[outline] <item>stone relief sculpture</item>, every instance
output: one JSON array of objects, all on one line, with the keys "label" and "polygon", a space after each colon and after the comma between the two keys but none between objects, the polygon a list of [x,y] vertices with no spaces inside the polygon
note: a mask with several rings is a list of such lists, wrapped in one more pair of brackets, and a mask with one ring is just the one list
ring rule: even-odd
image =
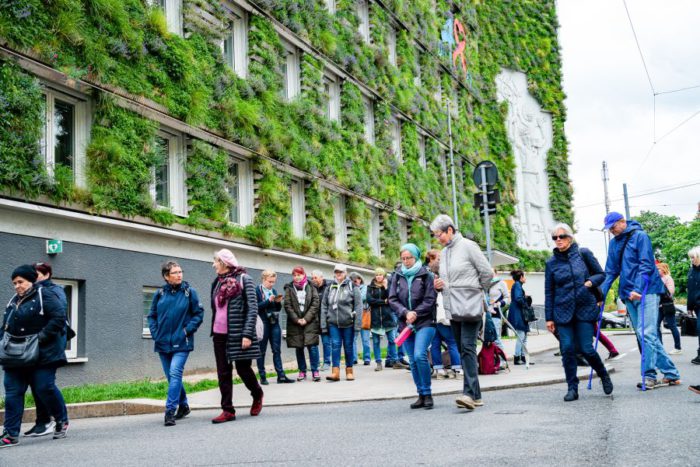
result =
[{"label": "stone relief sculpture", "polygon": [[498,102],[508,102],[507,128],[508,136],[513,149],[516,163],[516,215],[512,220],[513,226],[517,234],[519,246],[526,249],[539,250],[549,249],[552,245],[549,235],[549,230],[554,224],[550,208],[548,179],[546,169],[547,152],[552,146],[552,120],[551,115],[541,110],[540,104],[528,93],[526,74],[520,72],[504,69],[496,78]]}]

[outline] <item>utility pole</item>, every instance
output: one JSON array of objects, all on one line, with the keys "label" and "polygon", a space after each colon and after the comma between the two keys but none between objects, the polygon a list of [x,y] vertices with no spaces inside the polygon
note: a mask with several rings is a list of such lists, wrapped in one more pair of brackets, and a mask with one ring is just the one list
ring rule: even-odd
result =
[{"label": "utility pole", "polygon": [[[606,161],[602,161],[602,177],[604,188],[604,199],[606,215],[610,212],[610,204],[608,188],[608,184],[609,178],[607,165]],[[610,240],[610,235],[607,230],[605,233],[605,239],[606,245]]]},{"label": "utility pole", "polygon": [[624,197],[625,213],[626,219],[630,219],[630,214],[628,196],[627,188],[627,184],[623,182],[623,191]]}]

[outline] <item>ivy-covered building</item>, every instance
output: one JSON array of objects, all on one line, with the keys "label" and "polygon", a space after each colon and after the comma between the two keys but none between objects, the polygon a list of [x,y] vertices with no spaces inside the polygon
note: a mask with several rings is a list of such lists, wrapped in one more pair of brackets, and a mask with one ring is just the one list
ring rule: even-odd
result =
[{"label": "ivy-covered building", "polygon": [[[297,264],[331,273],[332,263],[344,262],[361,271],[396,262],[400,244],[409,240],[423,247],[432,244],[427,224],[437,213],[452,213],[452,174],[455,178],[459,227],[483,243],[482,223],[471,202],[476,189],[470,177],[475,164],[488,159],[497,163],[502,203],[491,222],[494,248],[519,257],[526,268],[540,266],[545,253],[521,250],[512,221],[516,207],[516,162],[506,126],[508,104],[497,100],[496,76],[505,68],[526,74],[528,91],[551,117],[552,144],[545,157],[553,218],[572,221],[555,0],[222,0],[17,0],[0,3],[0,247],[0,278],[7,286],[14,265],[48,259],[69,291],[71,320],[79,335],[71,344],[70,355],[76,363],[62,373],[72,383],[160,374],[144,322],[144,311],[161,281],[159,264],[169,257],[181,262],[187,279],[206,299],[213,274],[209,266],[213,250],[230,247],[253,274],[269,267],[285,275]],[[212,366],[206,320],[189,368]],[[62,252],[48,255],[46,240],[62,240]]]}]

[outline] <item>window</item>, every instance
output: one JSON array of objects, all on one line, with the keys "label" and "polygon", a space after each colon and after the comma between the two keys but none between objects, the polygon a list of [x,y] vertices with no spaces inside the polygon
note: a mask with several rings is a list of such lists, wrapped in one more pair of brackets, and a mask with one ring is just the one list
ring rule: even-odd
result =
[{"label": "window", "polygon": [[372,99],[366,96],[363,98],[364,104],[364,135],[367,142],[374,145],[375,139],[375,134],[374,111],[374,103]]},{"label": "window", "polygon": [[227,190],[232,202],[229,212],[229,222],[243,226],[248,225],[252,222],[253,214],[252,207],[253,209],[253,181],[249,163],[246,161],[235,159],[230,162],[229,169],[229,177],[227,181]]},{"label": "window", "polygon": [[49,176],[54,177],[57,167],[64,167],[69,171],[75,184],[79,186],[85,186],[84,174],[85,160],[85,152],[89,135],[89,126],[88,102],[47,88],[44,92],[45,104],[45,124],[42,130],[42,137],[40,143],[40,148]]},{"label": "window", "polygon": [[335,247],[339,250],[343,251],[347,250],[347,235],[346,212],[346,204],[344,195],[340,195],[334,200],[335,240]]},{"label": "window", "polygon": [[159,288],[153,287],[143,287],[142,292],[143,322],[142,337],[147,338],[151,338],[150,328],[148,324],[148,317],[153,300],[155,295]]},{"label": "window", "polygon": [[231,21],[221,46],[225,62],[239,77],[246,78],[247,74],[247,17],[245,12],[239,8],[229,4]]},{"label": "window", "polygon": [[421,55],[418,51],[416,54],[415,71],[414,82],[414,86],[419,87],[422,85],[422,80],[421,76],[422,72],[421,65]]},{"label": "window", "polygon": [[68,341],[66,347],[66,357],[69,359],[74,359],[78,357],[79,321],[79,284],[77,281],[53,279],[53,282],[63,287],[67,301],[67,307],[66,312],[67,316],[67,320],[70,326],[76,332],[76,337]]},{"label": "window", "polygon": [[338,79],[335,75],[327,74],[324,77],[324,90],[326,94],[327,102],[326,116],[332,121],[338,122],[340,119],[340,84]]},{"label": "window", "polygon": [[359,0],[357,4],[357,13],[359,20],[359,32],[362,38],[366,43],[370,43],[370,34],[369,11],[369,5],[367,0]]},{"label": "window", "polygon": [[169,32],[181,36],[183,35],[182,24],[182,0],[154,0],[153,5],[160,8],[164,11]]},{"label": "window", "polygon": [[399,119],[393,116],[390,123],[391,127],[391,135],[392,141],[391,148],[393,152],[394,156],[399,163],[403,162],[402,152],[401,143],[402,145],[401,136],[401,123]]},{"label": "window", "polygon": [[299,51],[293,46],[289,44],[285,44],[286,55],[282,62],[283,84],[283,97],[288,100],[294,99],[300,93],[300,66]]},{"label": "window", "polygon": [[422,169],[426,169],[427,165],[426,160],[426,136],[422,133],[418,131],[418,160],[419,164]]},{"label": "window", "polygon": [[376,208],[370,208],[371,213],[369,235],[369,241],[371,250],[373,255],[378,257],[381,256],[380,235],[380,224],[379,213]]},{"label": "window", "polygon": [[336,1],[334,0],[325,0],[326,7],[330,15],[331,14],[335,14],[336,10]]},{"label": "window", "polygon": [[155,149],[158,155],[158,161],[152,172],[151,196],[158,208],[170,209],[175,215],[186,216],[186,190],[184,172],[185,155],[184,138],[180,135],[160,130],[155,140]]},{"label": "window", "polygon": [[293,235],[298,238],[303,238],[305,231],[305,203],[304,182],[301,180],[292,180],[290,196],[291,196],[291,216]]},{"label": "window", "polygon": [[392,65],[397,66],[396,41],[396,30],[391,24],[387,31],[387,41],[388,55],[389,61]]},{"label": "window", "polygon": [[406,218],[400,217],[398,219],[398,230],[400,242],[403,245],[408,242],[408,222]]},{"label": "window", "polygon": [[441,148],[439,150],[438,157],[438,161],[441,177],[442,175],[443,179],[447,180],[447,164],[445,151]]}]

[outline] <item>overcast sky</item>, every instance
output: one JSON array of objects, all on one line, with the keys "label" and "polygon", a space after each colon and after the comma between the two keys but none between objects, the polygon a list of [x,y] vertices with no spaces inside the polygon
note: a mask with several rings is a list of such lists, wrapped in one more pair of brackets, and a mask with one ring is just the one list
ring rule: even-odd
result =
[{"label": "overcast sky", "polygon": [[[676,126],[700,110],[700,0],[627,0],[627,5],[653,86],[657,93],[686,87],[699,86],[691,90],[656,96],[656,138],[654,134],[654,98],[622,0],[558,0],[559,32],[563,63],[563,84],[568,114],[565,131],[569,141],[570,175],[573,182],[577,237],[580,244],[593,249],[604,265],[604,234],[588,230],[601,227],[605,213],[601,165],[606,160],[609,168],[609,190],[612,209],[623,213],[622,184],[627,183],[629,195],[641,194],[655,189],[700,182],[700,114],[665,137]],[[630,199],[632,218],[644,209],[677,216],[687,222],[694,217],[700,201],[700,183],[687,188]]]}]

